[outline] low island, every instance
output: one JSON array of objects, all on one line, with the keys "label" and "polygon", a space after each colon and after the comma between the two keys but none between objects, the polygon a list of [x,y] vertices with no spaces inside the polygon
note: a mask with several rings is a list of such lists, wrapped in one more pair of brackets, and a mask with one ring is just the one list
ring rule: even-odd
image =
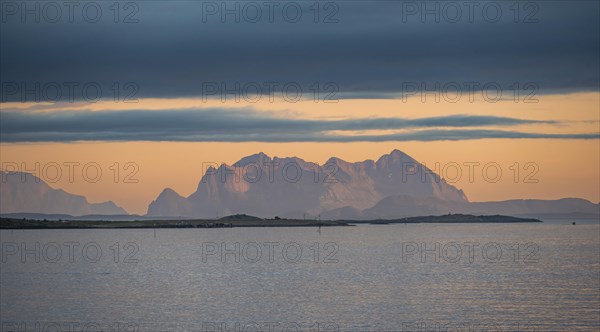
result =
[{"label": "low island", "polygon": [[244,227],[315,227],[352,226],[358,224],[373,224],[377,225],[394,224],[437,223],[522,223],[541,222],[541,220],[499,215],[489,215],[481,216],[462,214],[452,214],[437,216],[424,216],[395,219],[360,220],[336,220],[290,219],[276,217],[267,219],[241,214],[215,219],[153,219],[131,220],[82,220],[77,218],[52,220],[6,217],[0,218],[0,229],[90,229],[99,228],[103,229],[112,228],[221,228]]}]

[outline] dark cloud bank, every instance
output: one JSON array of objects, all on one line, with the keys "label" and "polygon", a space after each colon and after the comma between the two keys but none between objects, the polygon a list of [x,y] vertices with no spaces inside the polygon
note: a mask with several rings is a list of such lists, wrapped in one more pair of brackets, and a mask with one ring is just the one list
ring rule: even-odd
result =
[{"label": "dark cloud bank", "polygon": [[[459,1],[462,13],[457,21],[451,12],[441,12],[438,24],[434,15],[426,15],[423,23],[420,13],[408,15],[407,1],[337,1],[335,7],[320,7],[318,23],[314,23],[313,2],[297,1],[302,9],[302,16],[296,23],[288,22],[281,15],[286,2],[278,2],[271,23],[266,8],[259,2],[263,14],[257,23],[252,23],[253,14],[243,12],[238,24],[234,15],[226,16],[223,24],[220,12],[208,16],[206,2],[182,1],[138,1],[132,24],[122,22],[134,9],[121,7],[119,23],[114,23],[114,12],[108,8],[109,2],[102,2],[102,17],[95,23],[86,22],[81,13],[82,5],[76,8],[73,22],[69,22],[67,9],[63,8],[62,18],[55,24],[42,17],[36,24],[30,16],[24,24],[19,11],[14,16],[11,8],[4,8],[1,33],[0,68],[4,85],[16,82],[28,84],[55,82],[96,82],[103,87],[103,96],[111,98],[113,83],[135,82],[139,87],[137,97],[188,97],[201,95],[204,82],[223,82],[231,88],[235,83],[296,82],[307,91],[313,83],[335,82],[342,97],[375,96],[401,92],[404,82],[424,82],[433,87],[435,83],[496,82],[507,88],[514,83],[534,82],[542,93],[556,91],[597,91],[599,82],[599,3],[595,1],[537,1],[534,8],[521,6],[516,24],[511,1],[494,2],[503,10],[498,20],[494,23],[494,7],[485,14],[481,10],[489,2],[479,2],[471,19],[467,8]],[[3,89],[3,100],[21,100],[20,93],[12,94]],[[287,19],[294,17],[291,8]]]},{"label": "dark cloud bank", "polygon": [[[235,142],[249,141],[266,142],[309,142],[410,141],[463,140],[489,138],[548,138],[597,139],[599,134],[550,134],[481,129],[482,126],[513,126],[527,124],[557,124],[552,121],[538,121],[504,117],[457,115],[414,119],[394,118],[367,118],[336,120],[316,120],[284,118],[257,112],[251,109],[239,110],[214,109],[144,111],[140,110],[120,111],[79,111],[35,113],[29,112],[0,112],[0,141],[5,142],[39,142],[52,141],[57,142],[80,141],[212,141]],[[368,130],[403,130],[399,133],[387,134],[331,134],[330,131],[365,131]]]}]

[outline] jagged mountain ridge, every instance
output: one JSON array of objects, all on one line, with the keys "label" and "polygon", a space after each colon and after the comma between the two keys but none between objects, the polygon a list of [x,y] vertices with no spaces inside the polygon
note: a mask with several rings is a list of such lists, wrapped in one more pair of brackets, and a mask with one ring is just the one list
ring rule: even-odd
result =
[{"label": "jagged mountain ridge", "polygon": [[423,198],[432,197],[440,201],[469,202],[462,191],[440,179],[430,170],[406,154],[397,149],[375,161],[371,160],[351,163],[338,158],[332,157],[323,165],[314,164],[295,157],[286,158],[270,157],[263,153],[247,156],[232,165],[221,164],[217,169],[211,167],[202,178],[195,192],[186,198],[167,188],[148,207],[148,216],[177,216],[205,218],[242,213],[264,217],[280,216],[294,218],[301,218],[307,215],[312,216],[328,211],[350,206],[359,210],[368,209],[387,197],[397,195],[406,195]]},{"label": "jagged mountain ridge", "polygon": [[0,171],[1,180],[0,187],[0,213],[21,213],[66,214],[76,216],[95,214],[110,215],[119,215],[128,214],[125,210],[111,201],[100,203],[88,203],[86,197],[72,194],[60,189],[55,189],[51,187],[41,179],[29,173],[19,172],[10,172]]}]

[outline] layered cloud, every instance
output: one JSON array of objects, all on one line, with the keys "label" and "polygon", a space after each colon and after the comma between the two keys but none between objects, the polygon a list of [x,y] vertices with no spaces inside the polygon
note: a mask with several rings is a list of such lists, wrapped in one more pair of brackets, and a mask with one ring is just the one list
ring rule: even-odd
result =
[{"label": "layered cloud", "polygon": [[[137,97],[171,98],[200,96],[205,83],[225,84],[230,89],[239,84],[274,82],[280,86],[291,82],[299,84],[307,91],[314,84],[332,82],[338,86],[340,98],[385,98],[387,94],[401,93],[405,83],[425,83],[431,89],[437,84],[476,82],[479,89],[491,82],[506,87],[533,82],[544,92],[559,91],[597,91],[599,83],[599,3],[595,1],[543,1],[523,3],[476,1],[472,10],[462,2],[452,2],[460,9],[460,16],[444,2],[378,1],[375,5],[368,1],[339,1],[320,4],[318,16],[313,2],[271,2],[276,5],[271,18],[263,2],[250,2],[260,8],[261,15],[257,20],[254,7],[248,8],[245,2],[142,1],[129,8],[122,8],[115,24],[115,12],[102,2],[102,16],[94,23],[80,13],[83,6],[77,7],[71,22],[66,7],[57,23],[42,15],[39,24],[31,14],[21,15],[21,9],[4,8],[0,35],[2,42],[0,68],[3,86],[3,100],[21,100],[21,93],[12,93],[11,83],[25,84],[24,89],[32,89],[37,84],[73,82],[81,85],[92,82],[103,86],[105,99],[113,97],[111,89],[116,83],[134,82],[140,88]],[[25,93],[25,100],[35,99],[35,93]],[[296,22],[294,13],[298,7],[302,13]],[[123,23],[127,16],[132,22]]]},{"label": "layered cloud", "polygon": [[205,109],[144,110],[77,111],[32,112],[0,112],[0,137],[2,142],[126,141],[150,141],[263,142],[348,142],[464,140],[488,138],[547,138],[592,139],[598,138],[598,133],[568,134],[538,133],[490,129],[500,127],[510,127],[522,125],[559,125],[554,121],[544,121],[495,116],[475,115],[453,115],[410,119],[397,117],[389,118],[311,119],[276,116],[274,112],[258,112],[251,108],[239,109],[209,108]]}]

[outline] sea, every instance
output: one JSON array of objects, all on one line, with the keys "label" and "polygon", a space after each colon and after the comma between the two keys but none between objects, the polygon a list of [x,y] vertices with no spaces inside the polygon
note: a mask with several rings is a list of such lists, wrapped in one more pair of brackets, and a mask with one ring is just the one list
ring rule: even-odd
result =
[{"label": "sea", "polygon": [[122,229],[0,230],[0,331],[202,331],[206,332],[356,331],[600,331],[600,223],[596,220],[555,220],[539,223],[507,224],[417,224],[359,225],[344,227],[221,228],[205,229]]}]

